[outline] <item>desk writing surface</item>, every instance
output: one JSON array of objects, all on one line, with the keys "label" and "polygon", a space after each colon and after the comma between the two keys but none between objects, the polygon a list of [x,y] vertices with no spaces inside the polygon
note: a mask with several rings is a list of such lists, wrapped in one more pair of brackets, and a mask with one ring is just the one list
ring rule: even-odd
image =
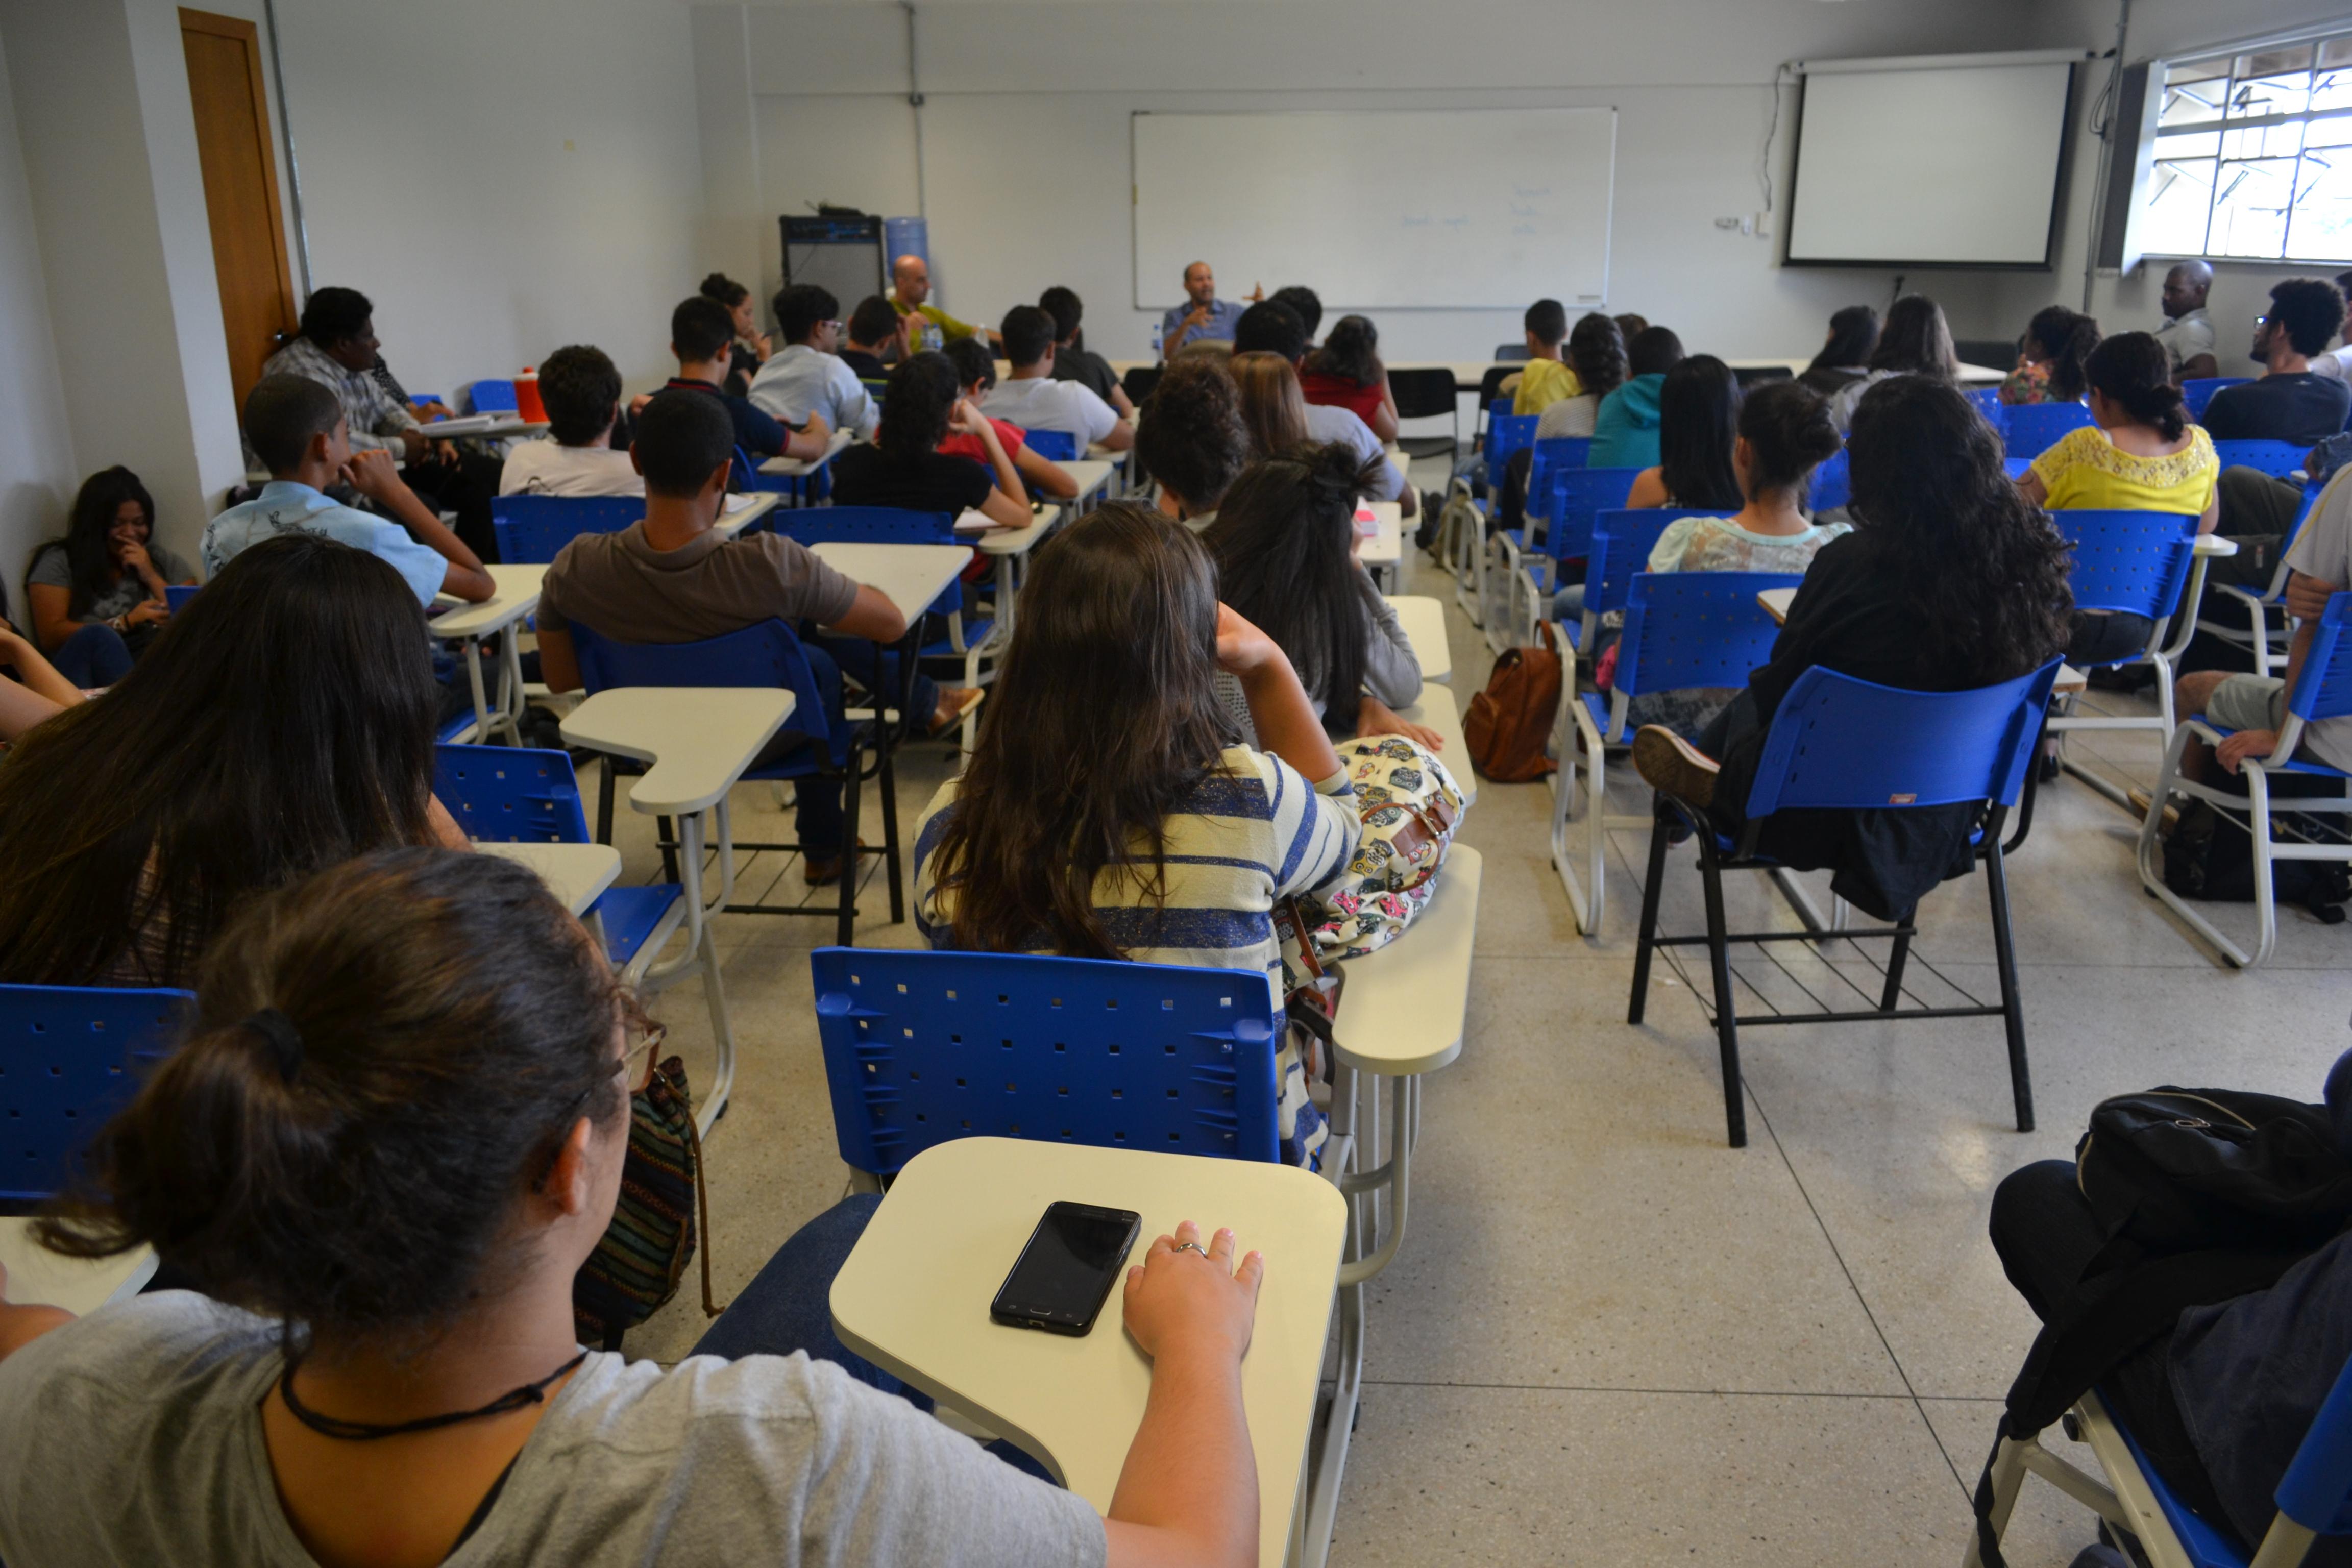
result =
[{"label": "desk writing surface", "polygon": [[924,614],[969,563],[973,552],[965,544],[896,544],[827,541],[811,546],[811,554],[861,584],[875,588],[889,599],[910,626]]},{"label": "desk writing surface", "polygon": [[158,1260],[152,1249],[144,1247],[110,1259],[86,1260],[66,1258],[38,1247],[31,1236],[32,1217],[0,1215],[0,1268],[5,1268],[7,1280],[6,1300],[15,1304],[41,1303],[58,1307],[83,1316],[110,1302],[135,1295],[154,1274]]},{"label": "desk writing surface", "polygon": [[677,816],[701,811],[719,800],[790,715],[796,701],[792,692],[768,687],[625,687],[608,689],[586,699],[561,721],[562,735],[569,742],[651,763],[648,773],[627,783],[631,807],[641,814]]},{"label": "desk writing surface", "polygon": [[1334,1036],[1339,1058],[1357,1069],[1390,1077],[1427,1072],[1452,1063],[1462,1048],[1483,875],[1483,858],[1476,849],[1457,843],[1450,846],[1430,902],[1409,928],[1390,945],[1362,957],[1343,961],[1346,981]]},{"label": "desk writing surface", "polygon": [[478,604],[462,604],[432,620],[429,627],[436,637],[453,639],[497,632],[535,611],[548,564],[542,563],[498,564],[487,565],[495,590],[490,599]]},{"label": "desk writing surface", "polygon": [[1394,610],[1419,664],[1423,682],[1446,683],[1451,678],[1450,648],[1441,600],[1424,595],[1391,595],[1387,602]]},{"label": "desk writing surface", "polygon": [[475,851],[511,860],[530,868],[575,917],[583,915],[618,879],[622,868],[619,852],[609,845],[591,844],[520,842],[477,842]]}]

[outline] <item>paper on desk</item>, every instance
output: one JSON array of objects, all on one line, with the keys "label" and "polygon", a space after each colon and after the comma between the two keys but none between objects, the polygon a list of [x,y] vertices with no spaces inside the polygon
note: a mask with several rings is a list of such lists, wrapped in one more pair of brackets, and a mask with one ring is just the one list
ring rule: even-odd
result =
[{"label": "paper on desk", "polygon": [[763,496],[752,493],[730,493],[724,499],[724,511],[730,514],[741,511],[760,503]]},{"label": "paper on desk", "polygon": [[998,526],[982,511],[976,509],[966,509],[956,520],[953,525],[953,531],[960,534],[974,534],[989,532]]}]

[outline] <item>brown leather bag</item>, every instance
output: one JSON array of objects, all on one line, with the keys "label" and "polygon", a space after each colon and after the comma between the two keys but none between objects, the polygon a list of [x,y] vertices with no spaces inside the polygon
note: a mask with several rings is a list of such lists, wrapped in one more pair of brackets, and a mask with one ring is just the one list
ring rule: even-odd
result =
[{"label": "brown leather bag", "polygon": [[1557,765],[1544,753],[1561,698],[1561,662],[1549,624],[1538,623],[1539,646],[1506,650],[1496,662],[1485,689],[1473,697],[1465,723],[1465,737],[1471,760],[1481,775],[1496,782],[1525,782],[1543,778]]}]

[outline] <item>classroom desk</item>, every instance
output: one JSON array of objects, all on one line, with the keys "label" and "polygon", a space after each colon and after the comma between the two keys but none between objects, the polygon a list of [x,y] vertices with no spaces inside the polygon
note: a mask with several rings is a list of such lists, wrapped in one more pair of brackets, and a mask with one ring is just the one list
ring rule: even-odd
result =
[{"label": "classroom desk", "polygon": [[1120,467],[1116,460],[1098,460],[1088,458],[1062,463],[1058,465],[1074,478],[1078,487],[1077,496],[1066,505],[1072,516],[1082,515],[1108,492],[1109,484]]},{"label": "classroom desk", "polygon": [[618,851],[609,845],[593,844],[520,842],[476,842],[475,851],[514,861],[530,868],[575,917],[585,917],[604,891],[616,881],[623,865]]},{"label": "classroom desk", "polygon": [[1384,593],[1394,592],[1401,574],[1402,546],[1402,505],[1394,501],[1372,501],[1365,503],[1376,520],[1378,531],[1364,540],[1358,557]]},{"label": "classroom desk", "polygon": [[[737,1048],[725,1005],[715,939],[707,930],[707,910],[731,902],[735,872],[728,793],[793,710],[794,694],[774,688],[631,688],[609,689],[584,699],[561,723],[562,738],[574,744],[649,763],[649,771],[630,782],[630,806],[640,814],[677,818],[679,869],[686,909],[687,947],[677,958],[647,968],[642,984],[657,992],[700,963],[717,1050],[718,1066],[697,1113],[698,1128],[706,1137],[728,1102]],[[705,900],[703,854],[707,840],[718,848],[723,886],[715,905]]]},{"label": "classroom desk", "polygon": [[[1792,587],[1762,590],[1757,594],[1757,603],[1779,624],[1784,625],[1797,590]],[[2053,686],[2053,696],[2078,693],[2086,689],[2087,681],[2084,672],[2070,665],[2062,664]]]},{"label": "classroom desk", "polygon": [[[1445,370],[1454,375],[1458,394],[1475,394],[1482,389],[1486,374],[1498,366],[1510,373],[1523,370],[1528,362],[1486,360],[1389,362],[1389,370]],[[1811,363],[1811,351],[1800,355],[1727,358],[1725,363],[1736,370],[1782,367],[1793,375],[1801,373]],[[1962,363],[1960,380],[1968,384],[1998,383],[2009,374],[2004,370]],[[1162,362],[1148,359],[1111,360],[1112,369],[1123,378],[1129,369],[1156,367]]]},{"label": "classroom desk", "polygon": [[107,1259],[85,1260],[66,1258],[39,1247],[31,1237],[32,1217],[0,1216],[0,1265],[6,1274],[6,1300],[13,1304],[47,1303],[83,1316],[108,1303],[135,1296],[153,1276],[158,1265],[157,1256],[146,1247]]},{"label": "classroom desk", "polygon": [[[898,847],[898,826],[895,816],[895,750],[898,735],[929,716],[908,713],[919,659],[924,616],[941,594],[951,591],[973,553],[967,544],[886,544],[825,541],[811,547],[816,558],[883,594],[899,611],[908,628],[898,643],[900,689],[887,704],[877,692],[877,707],[896,706],[902,718],[896,726],[877,716],[875,742],[885,811],[886,854]],[[977,684],[979,655],[986,642],[967,647],[967,679]],[[968,752],[976,735],[977,710],[964,717],[962,742]],[[903,891],[895,878],[890,881],[894,920],[899,917]],[[877,644],[877,673],[881,667]]]},{"label": "classroom desk", "polygon": [[[714,524],[714,531],[726,540],[736,538],[767,517],[781,505],[782,491],[760,491],[730,496],[725,509]],[[740,500],[745,504],[740,506],[733,504]]]},{"label": "classroom desk", "polygon": [[488,700],[481,661],[481,644],[488,637],[509,631],[537,609],[547,564],[487,565],[495,588],[491,598],[479,604],[461,604],[428,623],[434,637],[462,641],[475,710],[475,725],[461,737],[467,742],[484,744],[494,730],[505,730],[512,744],[522,744],[518,725],[525,706],[518,637],[504,637],[499,655],[498,700],[495,706]]},{"label": "classroom desk", "polygon": [[1015,621],[1020,587],[1026,572],[1028,555],[1057,528],[1066,514],[1061,507],[1049,505],[1039,510],[1029,526],[1018,529],[987,527],[983,513],[968,510],[958,521],[958,532],[972,539],[982,554],[994,559],[996,637],[1009,641]]},{"label": "classroom desk", "polygon": [[547,421],[527,421],[515,415],[500,413],[458,416],[425,423],[422,427],[425,434],[435,440],[478,439],[492,440],[535,437],[545,433],[550,426]]},{"label": "classroom desk", "polygon": [[1261,1568],[1280,1568],[1291,1548],[1348,1222],[1347,1202],[1329,1181],[1292,1166],[1034,1141],[975,1137],[939,1144],[913,1157],[900,1172],[833,1283],[829,1302],[836,1332],[848,1348],[1035,1457],[1099,1511],[1107,1511],[1150,1390],[1150,1363],[1123,1331],[1117,1287],[1090,1333],[1077,1338],[995,1324],[988,1308],[1045,1208],[1054,1201],[1080,1201],[1136,1211],[1143,1218],[1133,1258],[1183,1219],[1234,1229],[1238,1250],[1262,1252],[1266,1267],[1241,1382],[1259,1486]]},{"label": "classroom desk", "polygon": [[1446,683],[1451,680],[1450,648],[1440,599],[1423,595],[1389,596],[1388,602],[1397,615],[1417,660],[1424,682]]},{"label": "classroom desk", "polygon": [[808,504],[809,482],[814,477],[827,469],[833,461],[855,441],[855,433],[846,429],[836,429],[831,432],[826,450],[818,458],[803,459],[779,457],[767,459],[759,465],[760,474],[787,481],[773,493],[792,496],[796,506]]}]

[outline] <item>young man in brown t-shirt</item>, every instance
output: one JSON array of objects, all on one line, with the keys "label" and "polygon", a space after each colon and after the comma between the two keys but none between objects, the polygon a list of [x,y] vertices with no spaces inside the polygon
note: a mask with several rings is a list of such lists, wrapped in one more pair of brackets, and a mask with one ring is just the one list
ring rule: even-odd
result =
[{"label": "young man in brown t-shirt", "polygon": [[[896,658],[877,660],[871,645],[897,641],[906,631],[905,620],[887,597],[828,566],[796,542],[767,531],[728,540],[713,531],[722,510],[734,443],[731,424],[717,400],[687,392],[664,392],[644,406],[630,455],[646,484],[646,516],[620,532],[583,534],[565,546],[545,574],[538,614],[541,669],[551,689],[561,693],[582,685],[570,628],[575,622],[619,642],[658,645],[701,641],[774,618],[795,625],[832,724],[844,722],[841,670],[845,665],[871,689],[897,680]],[[839,780],[803,778],[796,782],[797,830],[808,881],[820,886],[840,876],[845,849]],[[944,691],[919,673],[911,710],[930,713],[934,733],[959,721],[978,699],[976,691]],[[803,741],[784,736],[752,765],[772,766]],[[810,635],[818,627],[844,640],[833,643]]]}]

